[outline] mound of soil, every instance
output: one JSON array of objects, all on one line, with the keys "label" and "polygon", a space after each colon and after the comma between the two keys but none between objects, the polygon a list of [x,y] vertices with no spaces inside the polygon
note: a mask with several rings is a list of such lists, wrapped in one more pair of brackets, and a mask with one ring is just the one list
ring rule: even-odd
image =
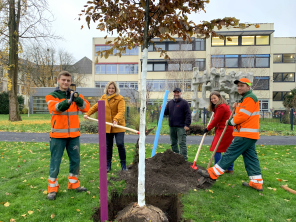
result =
[{"label": "mound of soil", "polygon": [[[213,185],[214,181],[208,179],[201,185],[198,180],[201,176],[197,171],[191,168],[192,163],[185,161],[183,156],[175,153],[169,149],[162,153],[158,153],[152,158],[146,159],[145,166],[145,190],[146,194],[153,195],[162,195],[184,193],[190,190],[195,189],[208,189]],[[123,194],[137,194],[138,180],[138,164],[133,164],[128,167],[128,171],[121,171],[119,174],[119,180],[126,180],[126,187],[123,192]],[[199,170],[204,168],[197,166]]]}]

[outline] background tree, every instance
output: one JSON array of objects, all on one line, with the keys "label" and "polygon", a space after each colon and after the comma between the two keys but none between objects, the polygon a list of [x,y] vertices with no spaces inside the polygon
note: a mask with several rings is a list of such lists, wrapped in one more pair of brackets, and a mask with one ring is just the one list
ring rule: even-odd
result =
[{"label": "background tree", "polygon": [[46,17],[49,13],[47,2],[46,0],[1,0],[0,5],[0,17],[1,21],[0,28],[0,43],[1,57],[8,56],[8,62],[0,64],[8,71],[6,78],[8,79],[9,103],[9,121],[20,121],[21,119],[18,107],[17,94],[18,72],[19,53],[21,52],[23,41],[20,40],[33,40],[39,42],[40,39],[51,38],[55,37],[51,33],[49,25],[51,21],[50,16]]},{"label": "background tree", "polygon": [[[140,111],[141,117],[139,147],[139,163],[138,186],[138,202],[139,206],[145,206],[145,130],[146,96],[146,78],[147,72],[148,44],[151,43],[153,38],[160,38],[160,41],[167,39],[171,41],[175,41],[174,37],[178,37],[183,39],[183,41],[191,41],[190,36],[199,34],[207,38],[211,35],[217,36],[213,28],[221,29],[223,25],[225,27],[234,26],[247,27],[243,24],[239,25],[239,20],[234,18],[215,19],[209,22],[205,21],[200,24],[196,24],[188,18],[189,14],[205,11],[205,4],[209,3],[209,0],[182,0],[170,1],[162,0],[158,1],[144,0],[104,0],[100,1],[88,1],[85,8],[82,12],[89,28],[91,22],[97,23],[96,28],[107,33],[112,34],[116,32],[118,36],[112,41],[105,41],[107,45],[112,43],[114,45],[108,50],[98,52],[99,56],[107,58],[116,49],[118,53],[114,54],[120,56],[127,48],[130,49],[137,45],[141,45],[143,50],[143,63],[141,79],[141,106]],[[165,50],[159,49],[160,55],[167,59],[169,58]]]}]

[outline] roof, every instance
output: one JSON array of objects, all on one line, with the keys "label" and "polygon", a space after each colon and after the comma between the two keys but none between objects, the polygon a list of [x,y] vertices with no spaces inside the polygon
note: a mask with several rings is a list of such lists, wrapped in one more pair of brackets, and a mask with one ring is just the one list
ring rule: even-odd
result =
[{"label": "roof", "polygon": [[73,65],[78,71],[79,74],[92,74],[92,60],[91,60],[88,58],[87,57],[83,57],[82,59],[77,62]]}]

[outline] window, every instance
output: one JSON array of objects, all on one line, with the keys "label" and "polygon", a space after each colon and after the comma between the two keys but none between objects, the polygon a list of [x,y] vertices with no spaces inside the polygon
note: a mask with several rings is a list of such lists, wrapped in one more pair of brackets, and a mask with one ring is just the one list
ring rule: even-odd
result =
[{"label": "window", "polygon": [[155,46],[156,50],[154,48],[154,51],[157,51],[159,50],[159,48],[163,50],[166,50],[165,43],[155,43]]},{"label": "window", "polygon": [[[212,37],[212,46],[244,46],[261,45],[259,46],[269,45],[270,43],[269,39],[270,39],[269,35],[252,35],[250,36],[225,36],[225,40],[221,39],[218,37]],[[231,41],[227,39],[231,38]]]},{"label": "window", "polygon": [[259,100],[260,111],[268,111],[269,109],[269,100]]},{"label": "window", "polygon": [[273,73],[273,81],[276,82],[295,82],[295,73]]},{"label": "window", "polygon": [[165,71],[165,63],[155,63],[154,66],[154,71]]},{"label": "window", "polygon": [[153,71],[153,64],[149,64],[148,62],[147,67],[147,71]]},{"label": "window", "polygon": [[295,54],[274,54],[273,57],[273,62],[276,63],[295,63]]},{"label": "window", "polygon": [[180,69],[180,64],[176,63],[172,64],[168,64],[168,71],[179,71]]},{"label": "window", "polygon": [[211,61],[212,67],[219,68],[223,68],[224,66],[224,55],[212,55],[211,57]]},{"label": "window", "polygon": [[238,55],[225,55],[225,67],[228,68],[237,68],[238,66]]},{"label": "window", "polygon": [[259,68],[268,68],[269,66],[269,55],[256,55],[256,61],[255,59],[256,65],[256,67]]},{"label": "window", "polygon": [[252,88],[255,90],[269,90],[269,77],[261,77],[255,76],[254,79]]},{"label": "window", "polygon": [[188,63],[189,64],[181,64],[181,70],[184,71],[191,71],[192,69],[192,64]]},{"label": "window", "polygon": [[269,45],[269,36],[256,36],[256,45]]},{"label": "window", "polygon": [[131,64],[130,67],[130,74],[138,74],[138,64]]},{"label": "window", "polygon": [[138,74],[138,64],[96,64],[95,67],[95,74]]},{"label": "window", "polygon": [[201,71],[206,69],[206,59],[195,59],[195,67],[199,67],[200,72]]},{"label": "window", "polygon": [[165,91],[165,80],[147,80],[147,91]]},{"label": "window", "polygon": [[129,64],[125,64],[121,65],[117,65],[119,66],[119,74],[129,74]]},{"label": "window", "polygon": [[45,100],[45,96],[33,96],[33,114],[48,113],[48,108],[47,104]]},{"label": "window", "polygon": [[95,82],[95,87],[98,88],[105,88],[108,82],[107,81],[101,82],[97,81],[99,82]]},{"label": "window", "polygon": [[117,74],[117,65],[106,65],[106,74]]},{"label": "window", "polygon": [[220,39],[219,37],[212,37],[212,46],[224,46],[224,39]]},{"label": "window", "polygon": [[273,94],[273,101],[283,101],[283,100],[285,97],[289,92],[282,92],[274,91]]},{"label": "window", "polygon": [[192,91],[192,80],[190,79],[184,79],[184,81],[182,80],[167,80],[167,84],[166,88],[170,90],[171,90],[177,87],[180,88],[181,88],[181,90],[185,92],[186,91]]},{"label": "window", "polygon": [[[95,48],[95,55],[98,55],[96,54],[98,51],[102,51],[110,49],[112,46],[108,45],[96,45]],[[116,52],[116,49],[113,50],[113,56]],[[110,55],[112,55],[111,53]]]},{"label": "window", "polygon": [[270,55],[268,54],[263,54],[261,55],[212,55],[211,58],[211,66],[217,68],[253,68],[251,67],[260,68],[269,68],[270,64],[269,63]]},{"label": "window", "polygon": [[[238,36],[227,36],[226,39],[226,45],[229,46],[237,46],[238,44]],[[228,40],[228,38],[231,38],[232,41]]]},{"label": "window", "polygon": [[191,87],[192,85],[192,80],[184,80],[184,91],[192,91]]},{"label": "window", "polygon": [[205,45],[206,41],[203,39],[195,39],[195,51],[205,51]]},{"label": "window", "polygon": [[105,74],[106,68],[105,70],[106,65],[104,64],[96,64],[95,67],[95,74]]},{"label": "window", "polygon": [[254,39],[255,41],[255,36],[242,36],[242,45],[255,45]]},{"label": "window", "polygon": [[244,68],[254,68],[255,66],[255,55],[241,55],[241,67]]},{"label": "window", "polygon": [[181,44],[181,50],[184,51],[192,51],[192,44]]},{"label": "window", "polygon": [[179,51],[180,49],[180,45],[177,43],[169,43],[168,46],[168,51]]},{"label": "window", "polygon": [[125,81],[121,82],[118,82],[118,87],[121,89],[133,89],[138,90],[138,82],[132,82]]}]

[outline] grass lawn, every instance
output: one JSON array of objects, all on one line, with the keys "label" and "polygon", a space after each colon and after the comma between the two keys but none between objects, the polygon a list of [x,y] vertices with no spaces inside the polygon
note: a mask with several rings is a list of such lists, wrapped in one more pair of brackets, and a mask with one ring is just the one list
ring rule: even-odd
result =
[{"label": "grass lawn", "polygon": [[[31,114],[29,118],[26,114],[22,114],[22,121],[16,122],[12,122],[8,121],[8,115],[0,114],[0,131],[15,132],[26,132],[45,133],[49,133],[50,129],[50,124],[51,114]],[[260,135],[270,135],[296,136],[296,125],[294,131],[291,131],[291,124],[284,124],[279,122],[279,119],[260,119]],[[164,135],[165,134],[169,134],[168,118],[164,118],[163,121],[160,134]],[[149,129],[155,126],[157,127],[157,122],[155,119],[154,122],[147,122],[147,128]],[[79,115],[80,122],[85,121],[91,121],[89,120],[84,120],[83,115]],[[194,124],[204,125],[202,121],[191,123]],[[157,129],[156,127],[150,134],[155,134]],[[127,124],[127,126],[133,128],[133,127]]]},{"label": "grass lawn", "polygon": [[[62,161],[59,177],[60,188],[56,201],[50,201],[46,200],[46,194],[50,155],[49,143],[17,142],[0,142],[0,213],[0,221],[9,222],[12,218],[16,221],[59,221],[63,222],[88,221],[93,213],[92,209],[99,206],[99,167],[98,148],[97,144],[81,144],[81,167],[80,180],[81,184],[88,188],[89,193],[78,193],[67,190],[69,161],[66,152]],[[260,193],[254,190],[241,186],[241,181],[248,181],[241,156],[235,163],[233,175],[222,175],[210,190],[193,190],[182,195],[183,211],[183,218],[198,221],[242,222],[249,221],[296,221],[296,196],[280,188],[280,185],[286,184],[291,188],[296,190],[296,180],[295,176],[296,162],[296,146],[257,146],[258,154],[264,180],[264,191]],[[209,146],[204,146],[197,162],[205,168],[210,157]],[[108,175],[108,179],[120,169],[119,159],[117,149],[114,149],[114,157],[111,171]],[[188,149],[189,161],[192,162],[197,151],[198,145],[189,145]],[[134,144],[126,144],[128,165],[132,162]],[[109,192],[114,188],[120,191],[125,188],[122,181],[109,186]],[[170,147],[166,144],[160,144],[157,151],[162,152]],[[146,145],[146,157],[150,157],[152,145]]]}]

